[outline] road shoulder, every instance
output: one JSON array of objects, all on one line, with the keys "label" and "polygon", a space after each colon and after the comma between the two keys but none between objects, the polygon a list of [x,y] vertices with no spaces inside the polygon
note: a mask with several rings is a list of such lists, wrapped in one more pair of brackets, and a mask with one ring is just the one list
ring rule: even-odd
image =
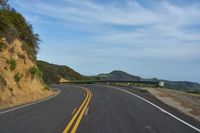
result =
[{"label": "road shoulder", "polygon": [[151,94],[164,103],[175,108],[184,113],[190,116],[199,121],[200,121],[200,95],[195,94],[191,94],[179,91],[171,90],[167,89],[155,88],[139,88],[145,90],[146,90]]},{"label": "road shoulder", "polygon": [[1,107],[0,105],[0,114],[2,114],[13,111],[19,109],[32,105],[34,105],[34,104],[42,102],[53,98],[60,94],[60,90],[58,89],[51,89],[51,91],[49,91],[49,93],[42,97],[36,99],[25,101],[21,103],[15,104],[10,104],[7,106]]}]

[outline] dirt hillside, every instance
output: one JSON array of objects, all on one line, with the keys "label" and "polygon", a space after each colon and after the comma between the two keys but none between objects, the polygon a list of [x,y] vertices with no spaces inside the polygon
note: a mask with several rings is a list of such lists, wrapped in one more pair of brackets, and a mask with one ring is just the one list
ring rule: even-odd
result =
[{"label": "dirt hillside", "polygon": [[16,39],[10,43],[7,43],[4,38],[0,38],[0,108],[2,108],[23,103],[32,101],[51,95],[53,92],[48,89],[44,84],[42,81],[42,74],[41,72],[36,65],[34,61],[30,59],[26,51],[23,49],[22,42]]}]

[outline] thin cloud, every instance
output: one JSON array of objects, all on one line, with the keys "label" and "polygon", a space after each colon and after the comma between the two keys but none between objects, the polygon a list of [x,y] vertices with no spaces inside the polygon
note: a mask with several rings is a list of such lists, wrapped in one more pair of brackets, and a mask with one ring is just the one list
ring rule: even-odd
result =
[{"label": "thin cloud", "polygon": [[[69,61],[67,64],[78,64],[74,61],[80,62],[79,65],[85,61],[90,62],[102,62],[102,60],[107,63],[117,59],[122,59],[121,62],[131,59],[137,60],[144,59],[151,59],[148,63],[155,62],[159,59],[166,61],[172,61],[177,62],[185,60],[189,61],[193,60],[197,64],[185,64],[188,65],[198,66],[200,57],[200,9],[200,2],[197,1],[189,4],[182,2],[182,4],[173,3],[171,0],[152,0],[150,5],[146,5],[138,0],[127,0],[99,2],[92,0],[66,0],[58,1],[50,0],[47,2],[44,0],[10,0],[15,4],[17,9],[24,13],[27,18],[31,23],[35,24],[37,29],[51,28],[54,30],[45,33],[46,40],[42,40],[51,44],[52,48],[55,45],[62,45],[62,47],[55,47],[49,54],[55,56],[62,50],[62,57],[57,57]],[[38,57],[45,57],[44,53],[40,53]],[[48,49],[46,45],[41,45],[42,48]],[[53,29],[54,25],[60,30]],[[145,64],[145,62],[141,60],[141,64]],[[75,59],[70,62],[70,57],[71,58]],[[72,36],[65,37],[70,34]],[[56,37],[60,37],[58,41]],[[177,68],[181,67],[177,64]],[[52,36],[49,39],[48,36]]]},{"label": "thin cloud", "polygon": [[[65,26],[68,25],[75,29],[80,29],[86,32],[94,33],[89,37],[88,43],[92,42],[94,44],[101,45],[106,44],[111,47],[111,51],[114,51],[111,45],[116,44],[115,47],[120,45],[129,47],[131,46],[139,48],[136,49],[127,50],[126,54],[134,56],[139,58],[139,54],[142,58],[143,55],[157,58],[157,54],[161,54],[163,58],[172,58],[177,57],[177,59],[183,59],[187,56],[189,58],[195,58],[200,57],[199,52],[200,32],[187,32],[191,29],[187,27],[194,25],[198,25],[200,22],[200,3],[195,3],[191,5],[176,5],[167,1],[161,1],[156,3],[153,8],[147,8],[136,0],[124,0],[124,6],[118,5],[114,2],[110,2],[106,4],[99,3],[89,0],[66,0],[61,3],[47,3],[43,1],[32,1],[34,2],[27,1],[21,2],[21,0],[16,2],[16,4],[29,12],[38,16],[33,17],[34,21],[47,21],[47,23],[58,23],[55,21],[41,20],[44,16],[56,20],[60,20],[59,25]],[[123,26],[130,27],[130,30],[124,30]],[[29,10],[30,5],[35,10]],[[115,26],[121,26],[121,28],[115,28]],[[74,44],[78,44],[78,41],[74,41]],[[132,53],[139,53],[136,55]],[[28,18],[31,18],[30,14]],[[121,53],[119,49],[119,53]]]}]

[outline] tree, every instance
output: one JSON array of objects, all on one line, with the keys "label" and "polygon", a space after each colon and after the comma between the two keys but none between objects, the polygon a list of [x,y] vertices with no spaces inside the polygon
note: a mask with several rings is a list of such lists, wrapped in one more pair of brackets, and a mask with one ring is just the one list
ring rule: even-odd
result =
[{"label": "tree", "polygon": [[6,7],[7,5],[7,0],[0,0],[0,8]]}]

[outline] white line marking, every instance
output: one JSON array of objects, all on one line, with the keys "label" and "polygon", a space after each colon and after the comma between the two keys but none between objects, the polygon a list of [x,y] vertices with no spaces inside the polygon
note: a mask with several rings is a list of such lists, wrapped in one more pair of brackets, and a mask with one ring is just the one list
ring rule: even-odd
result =
[{"label": "white line marking", "polygon": [[11,109],[3,111],[0,112],[0,115],[6,113],[17,110],[22,108],[36,104],[41,102],[49,100],[55,97],[60,94],[60,90],[58,89],[57,88],[58,93],[56,95],[49,97],[48,98],[37,101],[27,104],[21,106]]},{"label": "white line marking", "polygon": [[200,129],[188,123],[174,115],[165,110],[153,103],[143,98],[142,97],[130,92],[129,91],[114,87],[110,86],[108,86],[114,89],[122,91],[134,96],[150,104],[164,113],[165,113],[170,116],[184,124],[199,132],[200,132]]},{"label": "white line marking", "polygon": [[89,113],[89,107],[87,107],[84,113],[84,114],[86,117]]},{"label": "white line marking", "polygon": [[78,108],[74,108],[71,114],[72,115],[74,115],[77,109]]}]

